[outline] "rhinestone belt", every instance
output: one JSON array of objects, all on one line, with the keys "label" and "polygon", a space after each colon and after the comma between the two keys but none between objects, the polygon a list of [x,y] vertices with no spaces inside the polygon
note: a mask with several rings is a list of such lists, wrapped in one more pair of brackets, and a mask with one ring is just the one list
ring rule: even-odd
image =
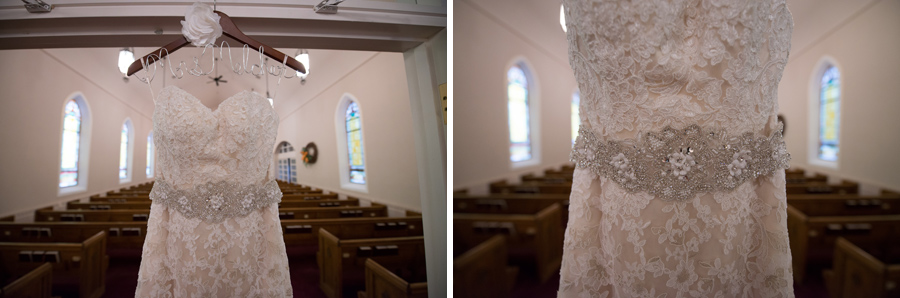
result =
[{"label": "rhinestone belt", "polygon": [[220,222],[226,218],[241,217],[261,208],[281,201],[282,194],[277,184],[274,180],[264,183],[249,185],[242,185],[238,183],[222,181],[202,184],[186,190],[177,190],[164,180],[157,178],[149,196],[152,201],[163,204],[182,213],[187,218],[198,218],[210,222]]},{"label": "rhinestone belt", "polygon": [[702,128],[695,124],[679,130],[668,126],[660,131],[643,134],[639,139],[623,141],[602,141],[590,131],[581,128],[570,158],[577,166],[614,181],[631,193],[644,191],[667,201],[691,199],[697,193],[733,189],[745,182],[789,167],[790,156],[783,141],[781,124],[769,137],[754,138],[750,132],[740,136],[728,136],[725,132]]}]

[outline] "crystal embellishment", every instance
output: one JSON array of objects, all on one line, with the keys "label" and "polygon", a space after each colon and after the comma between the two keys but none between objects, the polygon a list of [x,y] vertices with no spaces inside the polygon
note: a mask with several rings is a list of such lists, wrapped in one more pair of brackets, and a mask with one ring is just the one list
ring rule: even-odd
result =
[{"label": "crystal embellishment", "polygon": [[679,130],[668,126],[660,131],[643,134],[636,140],[614,141],[602,141],[592,132],[582,127],[570,157],[577,166],[614,181],[631,193],[644,191],[667,201],[683,201],[699,193],[733,189],[745,182],[789,167],[790,156],[784,144],[781,125],[768,137],[754,137],[750,132],[739,136],[728,136],[725,132],[702,128],[695,124]]},{"label": "crystal embellishment", "polygon": [[208,222],[220,222],[227,218],[242,217],[256,210],[281,201],[282,194],[276,182],[272,180],[262,184],[244,185],[238,183],[223,181],[205,183],[186,190],[180,190],[173,187],[164,180],[157,179],[150,193],[150,199],[156,203],[163,204],[182,213],[187,218],[199,218]]}]

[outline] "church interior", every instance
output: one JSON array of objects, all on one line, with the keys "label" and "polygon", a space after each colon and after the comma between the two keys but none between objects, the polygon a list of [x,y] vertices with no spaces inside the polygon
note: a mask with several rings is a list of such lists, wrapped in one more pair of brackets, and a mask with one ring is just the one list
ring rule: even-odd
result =
[{"label": "church interior", "polygon": [[[194,1],[145,1],[138,4],[121,1],[32,1],[0,3],[0,64],[4,69],[0,87],[8,96],[0,113],[0,164],[0,264],[1,297],[127,297],[134,296],[151,203],[149,194],[162,171],[154,135],[155,99],[165,87],[174,86],[189,93],[212,114],[237,94],[249,90],[268,100],[278,119],[277,135],[271,148],[266,178],[276,179],[282,194],[278,213],[285,242],[294,297],[438,297],[446,294],[446,185],[447,177],[446,122],[441,95],[448,82],[446,1],[225,1],[209,4],[229,16],[243,34],[303,64],[307,74],[281,68],[282,61],[266,57],[238,38],[223,35],[211,49],[189,45],[168,54],[162,64],[151,65],[131,76],[124,75],[133,62],[180,38],[185,11]],[[52,5],[48,12],[29,12],[44,5]],[[199,61],[200,73],[193,74],[195,61]],[[366,282],[376,280],[377,288]]]},{"label": "church interior", "polygon": [[[454,293],[492,293],[484,297],[557,297],[564,230],[572,210],[568,210],[574,167],[569,157],[578,131],[580,93],[570,62],[561,1],[479,1],[463,0],[453,2],[453,68],[454,72],[452,192]],[[790,52],[777,92],[780,119],[785,124],[784,139],[792,160],[786,172],[787,221],[796,297],[895,297],[900,294],[897,275],[900,222],[900,155],[900,117],[895,116],[900,107],[894,84],[900,70],[900,0],[836,1],[786,0],[794,21]]]}]

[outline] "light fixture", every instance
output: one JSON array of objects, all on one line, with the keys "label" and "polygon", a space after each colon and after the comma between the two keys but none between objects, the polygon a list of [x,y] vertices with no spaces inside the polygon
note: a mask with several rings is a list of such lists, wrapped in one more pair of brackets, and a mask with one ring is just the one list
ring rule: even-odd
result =
[{"label": "light fixture", "polygon": [[565,22],[565,20],[564,7],[562,3],[560,6],[560,24],[564,32],[567,32],[567,28]]},{"label": "light fixture", "polygon": [[120,71],[123,75],[126,82],[129,80],[126,75],[129,67],[135,60],[133,50],[128,48],[124,48],[120,50],[118,60],[118,67]]},{"label": "light fixture", "polygon": [[314,12],[322,14],[336,14],[338,10],[338,4],[344,2],[344,0],[324,0],[318,4],[314,6]]},{"label": "light fixture", "polygon": [[306,71],[306,73],[305,74],[298,71],[297,70],[297,74],[301,79],[301,84],[305,84],[306,78],[309,75],[310,71],[310,63],[308,51],[304,49],[301,49],[296,56],[295,59],[303,65]]}]

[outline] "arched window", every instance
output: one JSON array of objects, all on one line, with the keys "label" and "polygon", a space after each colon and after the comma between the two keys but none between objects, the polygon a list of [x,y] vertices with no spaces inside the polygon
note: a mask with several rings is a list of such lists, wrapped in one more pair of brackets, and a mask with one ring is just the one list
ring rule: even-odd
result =
[{"label": "arched window", "polygon": [[91,138],[91,116],[90,109],[86,100],[80,92],[75,92],[62,102],[61,121],[60,130],[61,134],[60,139],[60,176],[58,191],[58,196],[65,196],[86,191],[88,182],[90,142]]},{"label": "arched window", "polygon": [[838,158],[839,146],[840,99],[840,74],[836,66],[829,65],[821,75],[819,90],[819,107],[818,146],[817,155],[820,160],[835,162]]},{"label": "arched window", "polygon": [[365,154],[365,141],[363,135],[363,102],[358,100],[351,94],[345,93],[338,102],[335,111],[334,125],[336,134],[338,170],[341,188],[347,190],[364,193],[368,193],[368,186],[371,177],[369,174],[371,169],[367,168]]},{"label": "arched window", "polygon": [[349,167],[349,182],[359,184],[366,184],[366,177],[364,161],[364,152],[362,144],[362,131],[360,114],[358,104],[354,101],[348,104],[345,114],[346,131]]},{"label": "arched window", "polygon": [[62,148],[60,178],[59,187],[69,187],[78,185],[79,163],[79,156],[82,122],[82,118],[81,109],[78,104],[73,98],[66,103],[63,121]]},{"label": "arched window", "polygon": [[131,161],[132,157],[131,154],[133,145],[132,140],[133,131],[131,121],[130,119],[126,119],[122,126],[121,134],[119,168],[119,176],[120,182],[131,182]]},{"label": "arched window", "polygon": [[152,131],[148,134],[147,141],[147,152],[146,173],[146,177],[150,178],[154,176],[154,159],[155,155],[153,139],[153,133]]},{"label": "arched window", "polygon": [[508,119],[509,123],[510,153],[510,161],[518,162],[532,159],[532,154],[530,121],[529,92],[528,80],[525,72],[524,67],[521,63],[517,63],[510,68],[507,72]]},{"label": "arched window", "polygon": [[297,183],[297,174],[296,169],[297,159],[293,157],[294,149],[290,143],[284,141],[279,144],[276,151],[278,164],[277,167],[278,173],[277,171],[276,179],[278,180]]},{"label": "arched window", "polygon": [[579,132],[580,120],[579,108],[580,102],[580,91],[576,90],[572,95],[571,108],[571,132],[572,144],[574,145]]}]

